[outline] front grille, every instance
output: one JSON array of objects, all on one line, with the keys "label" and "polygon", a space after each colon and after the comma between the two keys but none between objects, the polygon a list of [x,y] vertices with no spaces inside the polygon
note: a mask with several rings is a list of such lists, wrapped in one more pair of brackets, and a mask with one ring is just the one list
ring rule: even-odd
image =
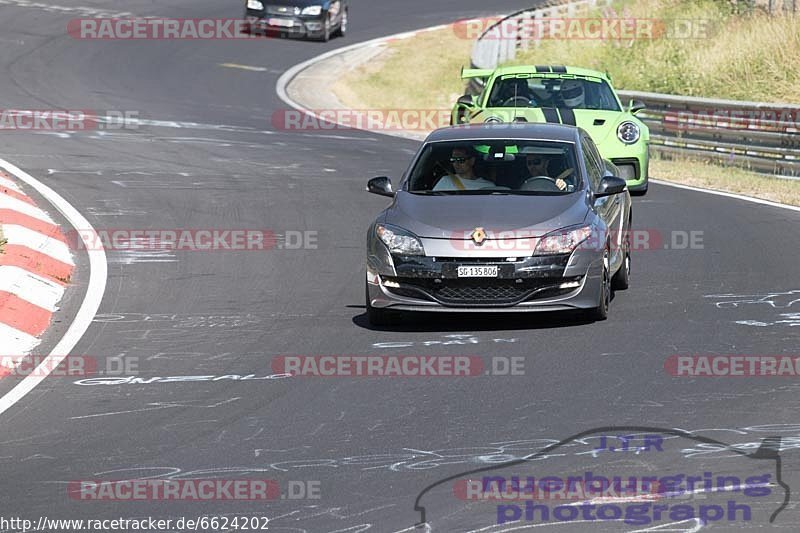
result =
[{"label": "front grille", "polygon": [[509,306],[534,298],[550,298],[573,292],[575,287],[562,289],[558,287],[563,283],[573,281],[580,281],[580,277],[560,278],[546,278],[524,279],[520,284],[512,279],[444,279],[439,282],[429,279],[397,278],[384,278],[388,281],[393,281],[399,284],[399,288],[386,287],[393,295],[433,301],[449,306]]},{"label": "front grille", "polygon": [[267,14],[273,15],[294,16],[296,7],[286,6],[266,6],[265,8]]},{"label": "front grille", "polygon": [[492,301],[500,302],[513,301],[520,299],[527,295],[531,289],[525,288],[520,286],[502,285],[496,286],[446,286],[435,292],[438,299],[452,301],[475,301],[479,302]]}]

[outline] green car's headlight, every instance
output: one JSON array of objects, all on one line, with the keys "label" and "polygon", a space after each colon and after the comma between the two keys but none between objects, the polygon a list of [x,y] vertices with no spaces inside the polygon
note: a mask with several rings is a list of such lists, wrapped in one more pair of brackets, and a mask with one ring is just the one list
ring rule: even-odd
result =
[{"label": "green car's headlight", "polygon": [[626,121],[617,126],[617,136],[620,141],[626,144],[632,144],[638,141],[640,137],[640,129],[634,122]]},{"label": "green car's headlight", "polygon": [[264,8],[262,2],[258,0],[247,0],[247,7],[248,9],[259,10],[263,10]]},{"label": "green car's headlight", "polygon": [[424,255],[424,249],[419,239],[412,233],[397,227],[392,226],[378,225],[376,228],[376,232],[381,241],[387,246],[390,252],[402,255]]},{"label": "green car's headlight", "polygon": [[564,254],[571,253],[582,243],[586,241],[592,234],[593,229],[589,226],[584,226],[573,229],[565,229],[550,233],[542,237],[537,244],[534,255]]},{"label": "green car's headlight", "polygon": [[303,8],[302,13],[302,15],[317,16],[321,14],[322,10],[322,6],[321,5],[317,5],[315,6],[311,6]]},{"label": "green car's headlight", "polygon": [[504,121],[500,118],[495,116],[490,116],[484,120],[484,123],[491,123],[489,124],[496,123],[501,123]]}]

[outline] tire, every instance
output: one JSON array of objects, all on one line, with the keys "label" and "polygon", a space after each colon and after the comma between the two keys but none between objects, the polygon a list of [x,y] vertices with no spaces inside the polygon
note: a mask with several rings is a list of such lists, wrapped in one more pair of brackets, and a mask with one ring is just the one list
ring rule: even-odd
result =
[{"label": "tire", "polygon": [[324,20],[322,34],[319,40],[322,42],[328,42],[331,37],[331,28],[330,17],[326,15],[325,22]]},{"label": "tire", "polygon": [[342,19],[339,27],[335,33],[336,37],[345,37],[347,33],[348,19],[348,12],[346,9],[342,15]]},{"label": "tire", "polygon": [[628,289],[630,284],[631,262],[630,249],[631,251],[630,238],[630,230],[627,230],[623,246],[623,264],[612,279],[611,286],[612,290],[624,290]]},{"label": "tire", "polygon": [[372,307],[369,295],[369,289],[368,284],[365,287],[366,313],[369,324],[373,326],[389,326],[392,322],[392,316],[391,312],[383,309]]},{"label": "tire", "polygon": [[602,321],[607,319],[608,315],[611,293],[611,283],[609,269],[610,254],[607,247],[603,256],[603,270],[600,290],[598,296],[598,306],[588,310],[587,314],[590,319],[594,321]]},{"label": "tire", "polygon": [[640,188],[636,190],[629,191],[631,196],[644,196],[647,194],[649,186],[649,181],[646,181],[644,187]]}]

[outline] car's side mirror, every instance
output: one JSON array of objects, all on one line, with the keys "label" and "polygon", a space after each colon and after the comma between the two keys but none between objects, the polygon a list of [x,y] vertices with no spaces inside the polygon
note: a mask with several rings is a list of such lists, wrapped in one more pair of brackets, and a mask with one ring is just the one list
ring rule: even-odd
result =
[{"label": "car's side mirror", "polygon": [[626,189],[626,181],[619,177],[606,174],[601,180],[597,190],[594,194],[597,197],[603,197],[621,193]]},{"label": "car's side mirror", "polygon": [[471,95],[466,94],[458,98],[457,103],[464,106],[473,107],[474,105],[474,97]]},{"label": "car's side mirror", "polygon": [[393,190],[391,181],[389,177],[382,176],[373,178],[368,181],[367,188],[366,190],[371,193],[383,196],[394,197],[395,193]]},{"label": "car's side mirror", "polygon": [[629,111],[631,114],[635,114],[640,111],[646,108],[646,106],[642,101],[638,100],[631,100],[629,103]]}]

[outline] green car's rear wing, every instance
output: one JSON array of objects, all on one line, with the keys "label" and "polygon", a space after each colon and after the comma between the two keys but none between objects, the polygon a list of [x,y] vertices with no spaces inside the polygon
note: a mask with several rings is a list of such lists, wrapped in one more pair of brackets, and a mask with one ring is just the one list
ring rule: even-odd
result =
[{"label": "green car's rear wing", "polygon": [[487,79],[494,73],[494,69],[469,69],[462,67],[461,74],[461,79],[482,78]]}]

